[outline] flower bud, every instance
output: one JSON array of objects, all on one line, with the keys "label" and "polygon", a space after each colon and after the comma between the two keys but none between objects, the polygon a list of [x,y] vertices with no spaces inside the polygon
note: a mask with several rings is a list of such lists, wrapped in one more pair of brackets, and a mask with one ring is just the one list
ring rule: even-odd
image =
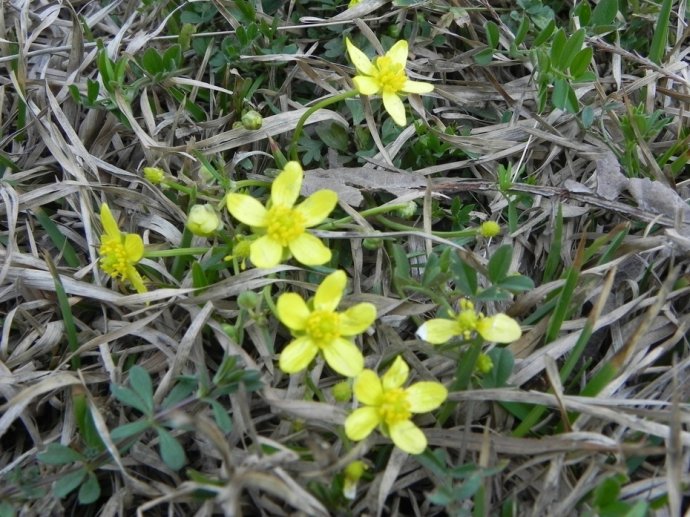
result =
[{"label": "flower bud", "polygon": [[237,299],[238,306],[242,309],[250,310],[254,309],[258,306],[259,300],[259,295],[253,291],[245,291],[240,293]]},{"label": "flower bud", "polygon": [[191,209],[186,223],[187,227],[194,235],[206,237],[210,236],[216,231],[222,229],[222,222],[219,215],[213,207],[207,203],[206,205],[194,205]]},{"label": "flower bud", "polygon": [[155,185],[162,183],[165,178],[165,172],[161,169],[157,167],[144,167],[143,172],[146,179],[151,183]]},{"label": "flower bud", "polygon": [[344,473],[343,494],[347,499],[352,500],[356,497],[356,490],[357,484],[367,468],[364,462],[360,460],[356,460],[348,465],[345,469]]},{"label": "flower bud", "polygon": [[481,224],[479,231],[480,235],[486,238],[490,238],[499,235],[501,232],[501,228],[499,224],[495,221],[489,220]]},{"label": "flower bud", "polygon": [[352,396],[352,387],[349,381],[341,381],[333,386],[331,390],[334,398],[337,402],[346,402],[350,400]]},{"label": "flower bud", "polygon": [[494,365],[492,360],[490,356],[486,354],[481,353],[477,359],[476,366],[476,370],[483,374],[488,374],[493,369]]},{"label": "flower bud", "polygon": [[245,129],[250,130],[257,130],[262,127],[263,119],[260,113],[254,110],[249,110],[242,115],[241,120],[242,125]]},{"label": "flower bud", "polygon": [[362,244],[365,249],[374,251],[380,248],[383,243],[383,239],[379,237],[368,237],[363,239]]},{"label": "flower bud", "polygon": [[418,206],[414,201],[410,201],[402,207],[397,209],[396,213],[397,212],[399,216],[405,219],[409,219],[415,216]]}]

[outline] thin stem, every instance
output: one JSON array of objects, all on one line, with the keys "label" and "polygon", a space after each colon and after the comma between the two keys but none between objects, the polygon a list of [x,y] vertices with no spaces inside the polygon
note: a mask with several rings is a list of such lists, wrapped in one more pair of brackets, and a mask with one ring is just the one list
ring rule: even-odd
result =
[{"label": "thin stem", "polygon": [[295,128],[289,150],[289,154],[292,160],[297,160],[297,145],[306,121],[313,113],[330,105],[343,100],[354,97],[360,93],[356,90],[349,90],[320,101],[306,111],[300,118]]},{"label": "thin stem", "polygon": [[185,247],[187,248],[182,248],[162,250],[152,250],[144,252],[144,256],[148,258],[157,258],[172,257],[190,255],[200,255],[205,253],[212,248],[206,247]]}]

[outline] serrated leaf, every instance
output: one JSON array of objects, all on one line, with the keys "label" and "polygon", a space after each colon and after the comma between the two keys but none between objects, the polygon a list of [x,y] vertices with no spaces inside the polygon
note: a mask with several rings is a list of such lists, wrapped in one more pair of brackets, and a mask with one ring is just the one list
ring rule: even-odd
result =
[{"label": "serrated leaf", "polygon": [[154,406],[152,382],[149,373],[143,368],[137,365],[131,368],[129,372],[129,382],[131,387],[146,405],[147,410],[145,414],[152,414]]},{"label": "serrated leaf", "polygon": [[89,473],[85,482],[81,486],[78,495],[79,504],[90,504],[99,499],[101,493],[101,489],[97,479],[93,473]]},{"label": "serrated leaf", "polygon": [[111,431],[111,438],[115,441],[123,440],[138,433],[142,432],[149,428],[152,425],[146,420],[140,420],[128,423],[117,427]]},{"label": "serrated leaf", "polygon": [[71,463],[78,461],[84,461],[84,456],[80,453],[68,447],[58,443],[50,443],[44,451],[38,454],[38,460],[44,463],[52,465],[61,465]]},{"label": "serrated leaf", "polygon": [[79,468],[79,469],[61,476],[56,482],[53,489],[55,495],[59,498],[63,498],[77,488],[82,482],[82,481],[87,474],[86,468]]},{"label": "serrated leaf", "polygon": [[496,284],[502,281],[507,276],[512,259],[512,246],[508,245],[503,245],[496,250],[492,255],[489,261],[487,268],[488,276],[492,283]]},{"label": "serrated leaf", "polygon": [[162,427],[157,427],[157,431],[159,438],[159,449],[161,457],[167,466],[174,470],[179,470],[186,464],[186,458],[184,450],[178,441],[173,437],[171,433]]}]

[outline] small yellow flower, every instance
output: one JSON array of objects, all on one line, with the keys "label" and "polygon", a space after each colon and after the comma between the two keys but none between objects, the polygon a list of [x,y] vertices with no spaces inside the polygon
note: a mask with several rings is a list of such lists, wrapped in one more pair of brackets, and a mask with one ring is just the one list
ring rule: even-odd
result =
[{"label": "small yellow flower", "polygon": [[351,8],[361,3],[362,0],[351,0],[348,5],[348,8]]},{"label": "small yellow flower", "polygon": [[138,292],[142,293],[147,291],[142,278],[134,266],[142,259],[144,252],[144,246],[142,238],[136,234],[121,232],[107,204],[102,204],[100,212],[101,223],[105,233],[101,235],[99,251],[100,259],[100,266],[103,271],[114,278],[124,280],[129,280]]},{"label": "small yellow flower", "polygon": [[399,355],[389,369],[380,379],[373,370],[366,369],[356,379],[354,385],[354,393],[359,402],[365,405],[350,413],[345,422],[345,433],[352,441],[359,441],[365,438],[378,426],[385,435],[390,437],[395,445],[409,454],[421,454],[427,446],[427,440],[423,432],[411,420],[413,414],[433,411],[447,399],[448,391],[441,383],[429,381],[416,383],[406,388],[401,388],[409,376],[409,367]]},{"label": "small yellow flower", "polygon": [[469,340],[476,331],[481,337],[488,341],[500,343],[510,343],[520,338],[521,332],[519,324],[512,318],[502,313],[487,317],[474,309],[474,305],[469,300],[463,299],[460,303],[460,312],[451,319],[432,319],[422,324],[417,331],[416,335],[432,344],[442,344],[457,336],[461,336]]},{"label": "small yellow flower", "polygon": [[293,161],[287,163],[284,169],[273,182],[269,204],[265,207],[256,199],[247,195],[232,193],[227,195],[226,202],[229,212],[238,220],[250,226],[258,233],[264,234],[251,243],[250,258],[255,267],[270,268],[279,264],[287,250],[303,265],[322,265],[331,259],[331,251],[316,237],[304,230],[322,222],[334,208],[337,202],[337,193],[328,189],[318,190],[298,205],[294,206],[300,191],[304,174],[299,162]]},{"label": "small yellow flower", "polygon": [[219,215],[214,208],[214,207],[208,204],[202,205],[197,204],[192,206],[186,222],[187,228],[195,235],[204,237],[208,237],[218,230],[222,229],[222,222]]},{"label": "small yellow flower", "polygon": [[482,353],[477,357],[476,366],[476,370],[483,374],[487,374],[491,372],[494,366],[493,362],[490,356],[486,354]]},{"label": "small yellow flower", "polygon": [[348,54],[358,73],[353,79],[356,88],[359,93],[365,95],[381,94],[384,106],[386,110],[400,127],[406,124],[405,108],[398,94],[405,93],[412,93],[421,94],[430,93],[435,88],[430,83],[408,80],[405,70],[408,54],[408,45],[406,40],[397,41],[390,50],[383,56],[377,57],[372,61],[346,37],[346,45]]},{"label": "small yellow flower", "polygon": [[331,368],[345,377],[354,377],[362,371],[364,362],[362,354],[355,344],[349,339],[363,332],[372,324],[376,317],[376,307],[370,303],[359,303],[340,313],[335,311],[343,295],[347,279],[344,271],[339,270],[327,276],[319,286],[312,301],[309,306],[297,293],[284,293],[278,299],[276,308],[279,320],[290,329],[295,338],[280,354],[279,365],[284,372],[291,374],[305,369],[320,351]]}]

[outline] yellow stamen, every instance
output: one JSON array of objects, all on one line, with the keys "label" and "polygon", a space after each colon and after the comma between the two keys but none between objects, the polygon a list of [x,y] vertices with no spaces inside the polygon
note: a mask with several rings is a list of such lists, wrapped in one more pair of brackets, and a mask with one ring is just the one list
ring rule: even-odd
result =
[{"label": "yellow stamen", "polygon": [[302,214],[292,208],[276,205],[269,210],[267,216],[267,235],[285,247],[292,241],[304,233],[305,225],[305,220]]},{"label": "yellow stamen", "polygon": [[309,317],[306,323],[306,332],[317,345],[321,343],[331,343],[340,336],[340,317],[336,312],[318,311],[314,311]]},{"label": "yellow stamen", "polygon": [[403,87],[407,79],[404,69],[399,63],[394,63],[389,56],[381,56],[376,58],[374,64],[376,68],[376,72],[373,76],[380,86],[382,91],[386,92],[395,93],[399,92]]},{"label": "yellow stamen", "polygon": [[396,388],[383,392],[382,401],[378,409],[379,415],[382,421],[389,425],[410,419],[411,415],[410,404],[407,399],[407,395],[404,389],[400,388]]}]

